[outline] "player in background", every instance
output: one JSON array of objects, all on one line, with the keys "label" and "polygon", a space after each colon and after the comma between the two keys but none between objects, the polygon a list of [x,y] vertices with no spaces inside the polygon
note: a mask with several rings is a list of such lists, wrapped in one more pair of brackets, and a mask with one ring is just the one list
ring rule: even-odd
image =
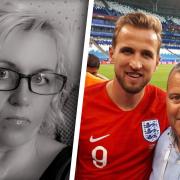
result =
[{"label": "player in background", "polygon": [[96,84],[103,82],[109,79],[106,78],[106,77],[98,73],[99,67],[100,69],[100,61],[98,57],[93,54],[89,54],[88,56],[87,69],[86,76],[85,87],[86,87]]}]

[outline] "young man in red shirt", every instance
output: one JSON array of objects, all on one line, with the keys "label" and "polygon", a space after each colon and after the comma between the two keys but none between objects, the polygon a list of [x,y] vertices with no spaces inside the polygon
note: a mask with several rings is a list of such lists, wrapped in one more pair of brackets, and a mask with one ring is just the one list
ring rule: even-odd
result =
[{"label": "young man in red shirt", "polygon": [[113,80],[90,87],[85,90],[80,135],[78,154],[76,176],[76,180],[89,180],[93,179],[113,180],[148,180],[151,172],[152,160],[155,145],[158,138],[168,125],[166,115],[165,96],[165,92],[154,86],[148,84],[159,62],[159,54],[161,43],[161,35],[162,27],[160,21],[156,18],[150,15],[146,15],[142,13],[131,13],[124,16],[120,17],[116,24],[112,42],[112,46],[110,49],[110,58],[115,64],[115,76]]}]

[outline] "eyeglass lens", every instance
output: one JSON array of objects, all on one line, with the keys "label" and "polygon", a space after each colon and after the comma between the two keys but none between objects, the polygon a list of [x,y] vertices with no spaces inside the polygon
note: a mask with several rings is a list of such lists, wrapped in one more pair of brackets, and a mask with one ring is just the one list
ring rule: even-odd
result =
[{"label": "eyeglass lens", "polygon": [[3,68],[0,68],[0,90],[8,91],[9,90],[13,90],[17,88],[20,82],[21,78],[28,78],[28,81],[30,81],[29,85],[30,91],[31,91],[38,94],[45,94],[43,95],[50,94],[54,94],[59,92],[63,88],[65,81],[65,77],[61,75],[46,71],[31,75],[24,75],[15,71]]}]

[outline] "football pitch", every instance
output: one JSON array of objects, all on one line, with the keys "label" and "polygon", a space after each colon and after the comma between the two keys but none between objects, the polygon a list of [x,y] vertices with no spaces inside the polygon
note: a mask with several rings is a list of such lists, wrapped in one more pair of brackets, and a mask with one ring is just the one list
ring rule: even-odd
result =
[{"label": "football pitch", "polygon": [[[170,71],[173,66],[172,64],[160,64],[157,68],[156,72],[153,75],[152,79],[150,83],[159,87],[164,90],[166,90],[166,84],[168,75]],[[112,79],[114,75],[114,68],[113,64],[101,64],[99,72],[100,73],[106,76],[107,78]]]}]

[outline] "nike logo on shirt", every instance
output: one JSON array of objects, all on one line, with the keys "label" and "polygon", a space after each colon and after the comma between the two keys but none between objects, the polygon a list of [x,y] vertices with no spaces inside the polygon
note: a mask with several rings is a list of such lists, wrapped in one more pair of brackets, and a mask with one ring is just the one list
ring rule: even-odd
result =
[{"label": "nike logo on shirt", "polygon": [[109,134],[103,136],[96,138],[95,139],[92,135],[89,140],[92,144],[93,143],[99,141],[111,135]]}]

